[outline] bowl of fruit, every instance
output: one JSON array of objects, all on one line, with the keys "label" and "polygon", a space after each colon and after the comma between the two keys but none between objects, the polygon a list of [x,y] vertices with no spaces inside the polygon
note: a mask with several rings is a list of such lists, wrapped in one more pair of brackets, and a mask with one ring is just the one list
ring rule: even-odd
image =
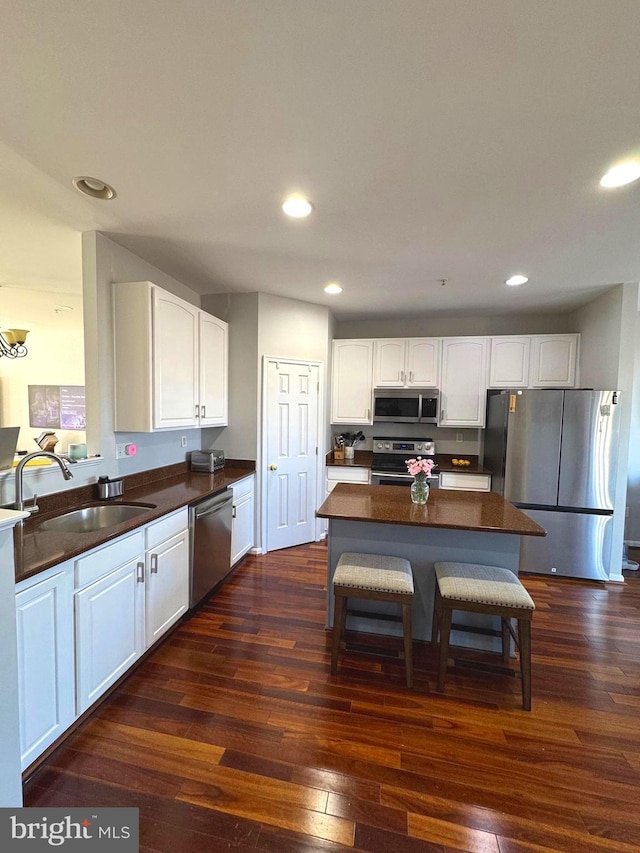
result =
[{"label": "bowl of fruit", "polygon": [[470,460],[461,458],[452,458],[452,464],[455,466],[466,467],[471,465],[471,464]]}]

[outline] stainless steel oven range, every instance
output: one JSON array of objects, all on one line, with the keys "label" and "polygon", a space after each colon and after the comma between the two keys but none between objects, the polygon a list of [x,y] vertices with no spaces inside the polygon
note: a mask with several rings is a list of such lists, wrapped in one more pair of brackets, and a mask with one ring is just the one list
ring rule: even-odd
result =
[{"label": "stainless steel oven range", "polygon": [[[371,484],[387,486],[391,485],[410,486],[413,478],[407,471],[406,460],[420,456],[426,459],[434,459],[435,452],[433,440],[429,439],[406,439],[391,437],[375,437],[373,441],[373,459],[371,475]],[[439,469],[436,465],[432,470],[432,475],[428,479],[429,488],[439,488]]]}]

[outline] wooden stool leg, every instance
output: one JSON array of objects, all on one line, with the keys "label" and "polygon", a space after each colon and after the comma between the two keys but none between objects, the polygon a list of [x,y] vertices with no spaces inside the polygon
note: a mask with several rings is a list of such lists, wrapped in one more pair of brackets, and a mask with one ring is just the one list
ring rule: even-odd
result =
[{"label": "wooden stool leg", "polygon": [[523,707],[525,711],[531,711],[531,623],[530,619],[518,619],[518,626],[519,644],[521,677],[522,683],[522,695]]},{"label": "wooden stool leg", "polygon": [[449,641],[452,618],[452,609],[446,604],[441,604],[440,633],[440,655],[438,675],[438,691],[443,693],[447,665]]},{"label": "wooden stool leg", "polygon": [[440,618],[442,606],[441,603],[441,598],[439,588],[436,581],[435,589],[432,625],[431,644],[434,645],[437,643]]},{"label": "wooden stool leg", "polygon": [[505,617],[501,617],[502,639],[502,654],[504,663],[508,665],[510,658],[510,641],[509,620]]},{"label": "wooden stool leg", "polygon": [[334,597],[334,618],[332,644],[331,674],[335,675],[337,672],[338,656],[341,642],[346,620],[346,601],[345,596],[337,594]]},{"label": "wooden stool leg", "polygon": [[404,650],[407,688],[413,688],[413,657],[412,653],[413,649],[412,632],[412,607],[411,602],[402,605],[404,641]]}]

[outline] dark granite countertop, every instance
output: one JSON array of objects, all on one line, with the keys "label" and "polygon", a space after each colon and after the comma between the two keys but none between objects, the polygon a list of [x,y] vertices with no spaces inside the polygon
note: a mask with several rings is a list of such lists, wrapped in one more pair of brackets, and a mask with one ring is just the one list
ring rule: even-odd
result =
[{"label": "dark granite countertop", "polygon": [[[190,472],[184,463],[124,477],[124,495],[113,501],[98,501],[95,486],[87,486],[39,498],[41,511],[14,529],[15,573],[18,582],[130,532],[168,513],[222,491],[255,471],[255,463],[243,460],[228,460],[224,469],[212,474]],[[96,503],[135,503],[154,504],[153,508],[131,520],[93,532],[81,533],[69,533],[42,531],[39,525],[50,516]]]},{"label": "dark granite countertop", "polygon": [[510,503],[495,493],[471,491],[431,490],[427,504],[422,506],[411,503],[408,488],[400,486],[372,486],[363,484],[339,483],[328,496],[315,515],[321,518],[402,525],[443,528],[497,533],[542,536],[546,535],[543,528]]},{"label": "dark granite countertop", "polygon": [[329,452],[326,457],[326,466],[361,467],[372,468],[373,456],[372,451],[354,450],[354,460],[334,460],[333,451]]},{"label": "dark granite countertop", "polygon": [[[434,458],[441,472],[469,473],[480,474],[491,474],[492,472],[479,463],[477,456],[464,454],[458,457],[452,454],[435,454]],[[373,452],[363,450],[361,451],[355,450],[353,460],[335,460],[332,451],[327,454],[326,459],[326,466],[331,467],[336,466],[373,468]],[[458,458],[471,461],[469,466],[454,465],[452,460]]]}]

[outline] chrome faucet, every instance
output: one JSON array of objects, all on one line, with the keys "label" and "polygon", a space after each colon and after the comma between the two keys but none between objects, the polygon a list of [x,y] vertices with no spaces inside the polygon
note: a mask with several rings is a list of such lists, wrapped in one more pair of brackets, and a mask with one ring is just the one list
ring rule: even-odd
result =
[{"label": "chrome faucet", "polygon": [[38,511],[36,504],[36,496],[34,496],[34,502],[32,506],[24,507],[23,490],[23,471],[25,466],[28,461],[35,458],[42,457],[53,459],[59,466],[65,480],[70,480],[73,476],[66,463],[62,458],[52,452],[44,451],[36,451],[22,457],[16,468],[15,475],[15,508],[21,511],[25,511],[31,514]]}]

